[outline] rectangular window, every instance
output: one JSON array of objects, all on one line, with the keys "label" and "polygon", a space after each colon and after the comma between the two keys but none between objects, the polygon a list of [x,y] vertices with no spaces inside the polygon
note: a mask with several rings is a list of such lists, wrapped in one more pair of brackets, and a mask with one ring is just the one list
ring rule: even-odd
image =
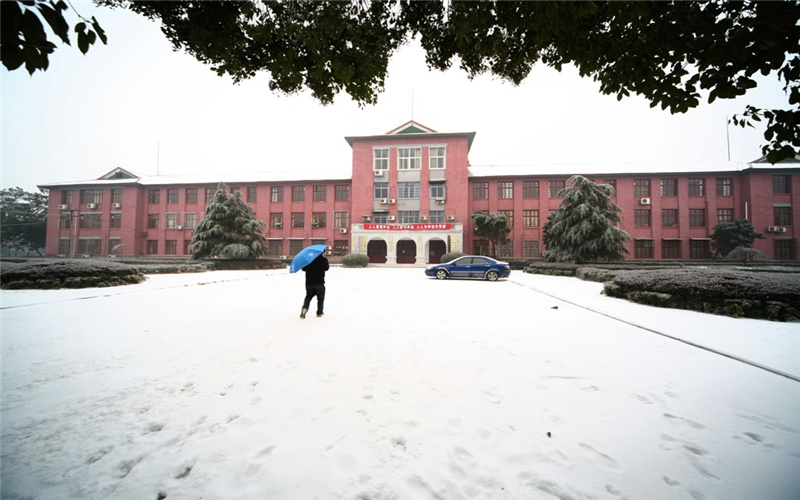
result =
[{"label": "rectangular window", "polygon": [[653,248],[654,250],[653,240],[645,239],[635,239],[634,242],[634,257],[638,259],[646,258],[645,259],[653,258]]},{"label": "rectangular window", "polygon": [[186,203],[189,204],[196,204],[197,202],[197,196],[198,192],[197,188],[187,188],[186,191]]},{"label": "rectangular window", "polygon": [[732,186],[733,180],[730,178],[716,178],[716,196],[732,196]]},{"label": "rectangular window", "polygon": [[61,193],[61,204],[63,204],[70,205],[72,202],[73,194],[72,190],[62,190]]},{"label": "rectangular window", "polygon": [[429,169],[445,169],[445,147],[429,147]]},{"label": "rectangular window", "polygon": [[148,203],[151,204],[156,204],[160,203],[160,189],[149,189],[148,194]]},{"label": "rectangular window", "polygon": [[350,224],[349,219],[349,212],[345,211],[338,211],[334,213],[334,228],[348,228]]},{"label": "rectangular window", "polygon": [[539,198],[539,181],[523,181],[523,198],[527,199],[534,198]]},{"label": "rectangular window", "polygon": [[514,244],[513,240],[507,240],[506,243],[496,245],[497,247],[498,257],[503,258],[510,258],[514,257]]},{"label": "rectangular window", "polygon": [[111,189],[111,202],[117,204],[121,204],[122,202],[122,189],[114,188],[116,189]]},{"label": "rectangular window", "polygon": [[523,243],[523,258],[537,258],[541,257],[540,248],[540,242],[537,240],[524,240]]},{"label": "rectangular window", "polygon": [[700,196],[704,196],[704,179],[700,178],[689,178],[688,181],[688,195],[695,197]]},{"label": "rectangular window", "polygon": [[79,238],[78,241],[77,250],[77,254],[82,255],[100,255],[100,238]]},{"label": "rectangular window", "polygon": [[445,211],[441,210],[443,211],[431,211],[429,215],[429,222],[432,223],[444,223],[445,221]]},{"label": "rectangular window", "polygon": [[678,227],[679,223],[678,214],[678,209],[662,209],[662,227]]},{"label": "rectangular window", "polygon": [[372,217],[372,221],[377,224],[384,224],[388,222],[388,212],[373,212]]},{"label": "rectangular window", "polygon": [[67,229],[71,228],[71,221],[72,217],[71,213],[67,213],[69,214],[61,214],[59,217],[59,228],[62,229]]},{"label": "rectangular window", "polygon": [[677,179],[660,179],[660,191],[662,197],[672,197],[677,196]]},{"label": "rectangular window", "polygon": [[662,250],[662,259],[681,259],[681,240],[662,240],[661,244]]},{"label": "rectangular window", "polygon": [[100,204],[102,203],[102,189],[86,189],[81,191],[81,204],[87,204],[91,203]]},{"label": "rectangular window", "polygon": [[165,223],[165,229],[177,229],[179,225],[179,218],[178,220],[179,215],[176,213],[164,213]]},{"label": "rectangular window", "polygon": [[248,188],[247,186],[247,202],[254,203],[258,202],[257,201],[257,194],[258,190],[257,187],[253,186],[249,186]]},{"label": "rectangular window", "polygon": [[431,183],[429,187],[430,189],[430,197],[433,199],[445,199],[445,187],[444,183]]},{"label": "rectangular window", "polygon": [[773,207],[774,213],[774,225],[779,226],[792,226],[791,213],[791,207]]},{"label": "rectangular window", "polygon": [[778,239],[774,240],[775,260],[795,260],[795,241],[791,239],[783,239],[781,240]]},{"label": "rectangular window", "polygon": [[267,255],[272,256],[279,256],[283,254],[283,239],[267,239]]},{"label": "rectangular window", "polygon": [[205,200],[206,204],[210,204],[214,199],[214,196],[216,192],[216,188],[206,188],[205,191]]},{"label": "rectangular window", "polygon": [[313,185],[313,201],[327,201],[327,185]]},{"label": "rectangular window", "polygon": [[157,255],[158,253],[158,240],[147,240],[147,244],[146,253],[149,255]]},{"label": "rectangular window", "polygon": [[506,217],[507,223],[507,227],[511,229],[514,225],[514,211],[512,210],[501,210],[497,213]]},{"label": "rectangular window", "polygon": [[291,200],[294,202],[300,202],[305,201],[305,186],[291,186]]},{"label": "rectangular window", "polygon": [[70,238],[60,238],[58,244],[58,248],[57,252],[59,256],[64,255],[62,256],[70,255],[71,250],[70,249]]},{"label": "rectangular window", "polygon": [[559,180],[555,181],[548,181],[548,194],[549,198],[560,198],[560,192],[564,189],[565,185],[565,180]]},{"label": "rectangular window", "polygon": [[488,199],[488,182],[473,182],[473,199]]},{"label": "rectangular window", "polygon": [[689,227],[706,227],[706,216],[705,209],[689,209]]},{"label": "rectangular window", "polygon": [[513,199],[513,181],[503,181],[497,183],[498,189],[498,199]]},{"label": "rectangular window", "polygon": [[490,252],[489,247],[489,242],[486,240],[473,240],[473,255],[489,255]]},{"label": "rectangular window", "polygon": [[282,228],[283,226],[283,214],[281,213],[271,213],[270,216],[270,227],[273,228]]},{"label": "rectangular window", "polygon": [[166,240],[165,243],[165,254],[168,255],[177,255],[177,240]]},{"label": "rectangular window", "polygon": [[343,185],[335,185],[335,201],[350,201],[350,185],[345,184]]},{"label": "rectangular window", "polygon": [[634,179],[633,184],[633,196],[638,198],[639,197],[651,197],[650,183],[650,179]]},{"label": "rectangular window", "polygon": [[378,170],[388,170],[389,164],[389,149],[373,149],[373,169]]},{"label": "rectangular window", "polygon": [[374,182],[374,198],[376,199],[389,198],[389,191],[388,182]]},{"label": "rectangular window", "polygon": [[117,212],[112,212],[110,215],[110,225],[109,227],[113,229],[117,229],[121,228],[121,213]]},{"label": "rectangular window", "polygon": [[102,215],[98,213],[99,214],[80,214],[80,228],[85,229],[100,229],[101,227]]},{"label": "rectangular window", "polygon": [[651,211],[648,209],[634,209],[634,226],[639,227],[650,227],[651,223],[651,219],[650,215]]},{"label": "rectangular window", "polygon": [[291,228],[300,228],[304,227],[304,212],[291,212]]},{"label": "rectangular window", "polygon": [[788,175],[772,175],[773,193],[776,194],[787,194],[791,192],[791,177]]},{"label": "rectangular window", "polygon": [[402,210],[398,210],[397,218],[399,223],[404,224],[415,224],[419,222],[420,211],[407,210],[403,211]]},{"label": "rectangular window", "polygon": [[733,209],[717,209],[717,223],[726,222],[733,222]]},{"label": "rectangular window", "polygon": [[148,220],[147,227],[150,229],[155,229],[159,227],[158,225],[159,221],[159,215],[157,214],[148,214]]},{"label": "rectangular window", "polygon": [[615,196],[617,191],[616,186],[616,180],[614,179],[607,179],[603,180],[603,183],[612,187],[614,195]]},{"label": "rectangular window", "polygon": [[709,244],[709,240],[690,240],[690,259],[708,259],[710,256]]},{"label": "rectangular window", "polygon": [[183,225],[185,229],[193,229],[197,227],[197,213],[184,213],[184,223]]},{"label": "rectangular window", "polygon": [[312,227],[324,228],[327,226],[326,221],[327,221],[326,212],[313,212],[312,215]]},{"label": "rectangular window", "polygon": [[420,182],[398,182],[398,199],[416,199],[420,198]]},{"label": "rectangular window", "polygon": [[183,254],[186,255],[191,255],[192,253],[190,249],[191,244],[192,240],[188,239],[183,241]]},{"label": "rectangular window", "polygon": [[167,203],[170,204],[176,204],[178,203],[179,195],[179,190],[176,188],[170,188],[168,189],[167,190]]},{"label": "rectangular window", "polygon": [[398,160],[398,170],[416,170],[420,169],[421,163],[421,148],[397,148]]},{"label": "rectangular window", "polygon": [[112,254],[119,255],[121,252],[122,248],[120,247],[121,243],[121,238],[117,237],[112,237],[108,239],[107,245],[107,250],[108,254]]},{"label": "rectangular window", "polygon": [[333,251],[336,255],[345,255],[350,252],[349,248],[349,240],[334,240]]},{"label": "rectangular window", "polygon": [[539,227],[539,210],[523,210],[523,227]]},{"label": "rectangular window", "polygon": [[283,202],[284,196],[284,190],[282,186],[271,186],[271,202]]}]

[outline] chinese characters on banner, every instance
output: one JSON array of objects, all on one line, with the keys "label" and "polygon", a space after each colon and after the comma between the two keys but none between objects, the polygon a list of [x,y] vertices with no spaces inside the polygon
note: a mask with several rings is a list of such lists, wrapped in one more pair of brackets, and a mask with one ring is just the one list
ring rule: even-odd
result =
[{"label": "chinese characters on banner", "polygon": [[385,231],[406,230],[416,231],[433,230],[451,230],[453,225],[445,223],[433,223],[431,224],[364,224],[363,226],[364,230],[381,230]]}]

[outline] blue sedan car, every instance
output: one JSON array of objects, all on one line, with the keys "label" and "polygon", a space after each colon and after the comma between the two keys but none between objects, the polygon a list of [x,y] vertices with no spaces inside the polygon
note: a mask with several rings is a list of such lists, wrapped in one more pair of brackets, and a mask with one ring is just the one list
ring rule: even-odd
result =
[{"label": "blue sedan car", "polygon": [[457,278],[466,278],[485,279],[491,281],[495,281],[501,278],[507,278],[510,274],[510,267],[508,263],[499,261],[485,256],[463,256],[446,263],[432,265],[426,268],[425,274],[438,279]]}]

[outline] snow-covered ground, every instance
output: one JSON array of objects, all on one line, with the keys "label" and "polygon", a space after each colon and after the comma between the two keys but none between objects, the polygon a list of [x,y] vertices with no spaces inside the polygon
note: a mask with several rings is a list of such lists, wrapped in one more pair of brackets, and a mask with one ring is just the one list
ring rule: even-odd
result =
[{"label": "snow-covered ground", "polygon": [[[299,319],[304,277],[284,270],[152,276],[141,285],[105,289],[2,292],[2,499],[347,499],[351,500],[506,499],[798,499],[800,493],[800,326],[644,307],[600,295],[601,284],[514,272],[508,281],[433,281],[418,268],[334,269],[329,272],[325,317]],[[659,334],[671,335],[712,349],[707,350]]]}]

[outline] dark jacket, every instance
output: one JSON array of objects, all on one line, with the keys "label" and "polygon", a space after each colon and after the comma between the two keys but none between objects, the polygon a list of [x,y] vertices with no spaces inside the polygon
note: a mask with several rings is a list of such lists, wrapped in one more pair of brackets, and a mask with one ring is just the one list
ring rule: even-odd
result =
[{"label": "dark jacket", "polygon": [[321,285],[325,283],[324,279],[325,273],[329,268],[329,264],[327,259],[323,255],[319,255],[316,259],[302,269],[306,274],[306,286]]}]

